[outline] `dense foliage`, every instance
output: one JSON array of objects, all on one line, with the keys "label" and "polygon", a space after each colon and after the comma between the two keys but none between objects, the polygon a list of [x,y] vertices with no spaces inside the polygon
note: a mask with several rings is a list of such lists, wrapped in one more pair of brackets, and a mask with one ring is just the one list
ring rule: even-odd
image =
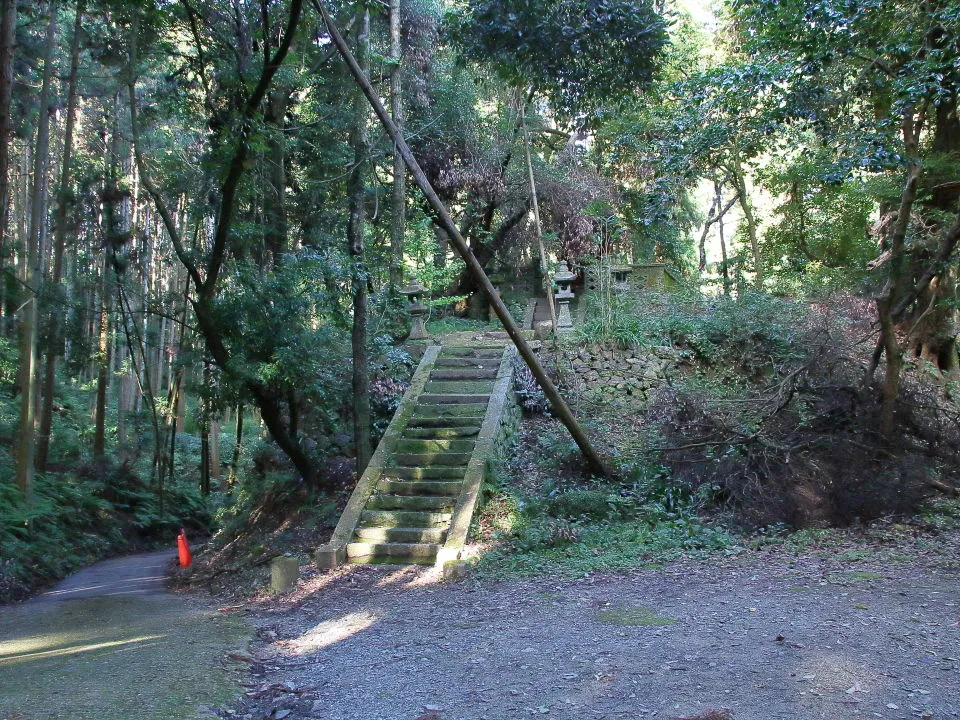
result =
[{"label": "dense foliage", "polygon": [[[0,567],[8,595],[61,574],[76,561],[168,536],[181,522],[202,525],[214,514],[234,532],[264,509],[294,517],[299,504],[332,507],[369,457],[412,371],[413,357],[397,347],[407,331],[401,289],[411,279],[424,283],[434,328],[484,327],[488,306],[404,170],[333,45],[317,9],[330,11],[477,258],[520,309],[557,262],[568,261],[596,292],[581,306],[579,339],[625,347],[676,346],[703,373],[704,384],[673,388],[674,418],[660,405],[629,410],[630,422],[660,413],[665,444],[688,432],[715,452],[714,475],[688,471],[703,458],[660,452],[654,483],[736,500],[761,487],[773,518],[801,525],[784,503],[802,488],[842,476],[842,493],[866,492],[878,499],[870,514],[909,508],[931,479],[950,482],[955,471],[933,444],[952,449],[957,345],[957,245],[960,240],[960,11],[954,1],[725,0],[710,14],[660,0],[303,1],[0,0]],[[525,516],[532,535],[570,542],[575,517],[630,516],[657,500],[637,490],[628,510],[612,488],[566,488]],[[616,265],[663,266],[680,291],[670,299],[617,292],[609,280]],[[834,300],[857,303],[857,337],[816,322]],[[799,447],[835,450],[845,465],[871,469],[880,486],[825,462],[793,462]],[[531,376],[517,372],[530,409],[548,410]],[[66,563],[50,550],[60,544],[78,548]],[[823,513],[822,522],[847,522],[849,511]],[[856,399],[840,409],[826,387]],[[733,400],[757,412],[724,411]]]}]

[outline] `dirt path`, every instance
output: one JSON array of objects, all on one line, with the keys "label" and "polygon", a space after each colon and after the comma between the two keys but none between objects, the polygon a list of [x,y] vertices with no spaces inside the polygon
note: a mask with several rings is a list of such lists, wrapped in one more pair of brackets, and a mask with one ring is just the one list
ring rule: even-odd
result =
[{"label": "dirt path", "polygon": [[214,709],[237,697],[236,664],[224,662],[228,652],[245,646],[250,626],[236,617],[225,617],[188,598],[165,592],[163,577],[175,554],[167,551],[105,561],[79,572],[50,591],[22,605],[0,607],[0,720],[63,720],[67,719],[168,720],[216,717]]},{"label": "dirt path", "polygon": [[259,619],[262,642],[256,651],[263,663],[262,683],[235,715],[246,720],[267,718],[343,720],[512,720],[520,718],[732,718],[736,720],[846,720],[850,718],[960,718],[960,589],[956,542],[915,553],[892,550],[865,555],[754,553],[702,563],[689,562],[627,576],[495,583],[432,584],[418,571],[359,568],[314,577],[285,604],[266,606]]}]

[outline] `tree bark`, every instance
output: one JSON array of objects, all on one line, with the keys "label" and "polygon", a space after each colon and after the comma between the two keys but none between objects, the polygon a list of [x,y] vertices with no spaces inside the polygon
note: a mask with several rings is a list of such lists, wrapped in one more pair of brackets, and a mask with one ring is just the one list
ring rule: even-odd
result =
[{"label": "tree bark", "polygon": [[751,199],[748,192],[746,178],[739,157],[735,157],[732,169],[731,177],[739,196],[739,203],[743,212],[752,256],[754,263],[754,285],[759,289],[763,287],[764,281],[764,271],[759,248],[758,233],[758,226]]},{"label": "tree bark", "polygon": [[[391,241],[390,286],[394,291],[403,283],[403,263],[406,217],[406,168],[401,154],[395,145],[393,153],[393,177],[391,201]],[[391,110],[393,119],[402,134],[404,126],[404,113],[402,91],[402,52],[400,22],[400,0],[390,0],[390,20],[391,66],[390,78],[391,88]]]},{"label": "tree bark", "polygon": [[[12,122],[11,107],[13,80],[13,61],[15,50],[18,0],[0,0],[0,271],[5,264],[8,218],[8,211],[10,203],[9,178],[9,144],[12,133]],[[2,302],[0,303],[0,314],[4,315]]]},{"label": "tree bark", "polygon": [[242,449],[244,413],[244,405],[238,404],[236,408],[236,416],[235,437],[233,451],[228,478],[228,486],[234,485],[237,480]]},{"label": "tree bark", "polygon": [[[76,10],[70,58],[63,152],[54,223],[53,264],[50,282],[54,290],[54,297],[60,300],[69,198],[72,179],[71,170],[77,100],[77,78],[79,63],[81,29],[86,0],[78,0]],[[42,472],[46,469],[52,425],[56,369],[63,339],[63,307],[56,306],[51,309],[49,319],[49,337],[47,342],[43,383],[41,391],[42,404],[36,454],[36,468]]]},{"label": "tree bark", "polygon": [[35,435],[35,412],[38,299],[41,260],[40,241],[46,206],[44,194],[44,185],[49,147],[49,119],[53,110],[51,86],[56,29],[56,3],[51,0],[47,5],[48,20],[45,40],[43,76],[40,97],[40,106],[34,156],[31,212],[27,250],[25,283],[28,295],[23,305],[23,314],[20,332],[20,365],[18,377],[21,396],[16,461],[16,476],[18,487],[28,500],[32,498],[33,486]]}]

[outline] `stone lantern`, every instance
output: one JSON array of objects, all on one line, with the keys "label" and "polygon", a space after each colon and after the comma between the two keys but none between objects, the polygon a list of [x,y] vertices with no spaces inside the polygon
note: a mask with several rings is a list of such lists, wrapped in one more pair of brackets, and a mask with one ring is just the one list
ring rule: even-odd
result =
[{"label": "stone lantern", "polygon": [[557,314],[557,322],[558,332],[565,332],[570,330],[573,326],[572,318],[569,310],[570,301],[574,298],[574,294],[571,289],[572,282],[576,279],[576,275],[562,266],[554,276],[554,280],[560,288],[554,297],[558,304]]},{"label": "stone lantern", "polygon": [[408,304],[407,309],[412,319],[412,326],[408,339],[413,340],[429,339],[424,323],[429,310],[421,301],[422,296],[427,292],[426,288],[422,287],[416,279],[412,279],[409,285],[403,288],[399,291],[402,295],[406,296],[408,300]]},{"label": "stone lantern", "polygon": [[619,291],[625,291],[629,290],[628,278],[632,271],[632,267],[625,265],[611,267],[612,281],[613,288]]}]

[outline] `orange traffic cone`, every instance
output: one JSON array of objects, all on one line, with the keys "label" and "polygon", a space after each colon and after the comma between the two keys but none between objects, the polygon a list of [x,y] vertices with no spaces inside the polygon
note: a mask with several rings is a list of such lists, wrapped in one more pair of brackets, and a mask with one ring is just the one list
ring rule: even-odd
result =
[{"label": "orange traffic cone", "polygon": [[182,569],[190,566],[192,562],[192,557],[187,538],[185,529],[182,528],[178,537],[179,564]]}]

